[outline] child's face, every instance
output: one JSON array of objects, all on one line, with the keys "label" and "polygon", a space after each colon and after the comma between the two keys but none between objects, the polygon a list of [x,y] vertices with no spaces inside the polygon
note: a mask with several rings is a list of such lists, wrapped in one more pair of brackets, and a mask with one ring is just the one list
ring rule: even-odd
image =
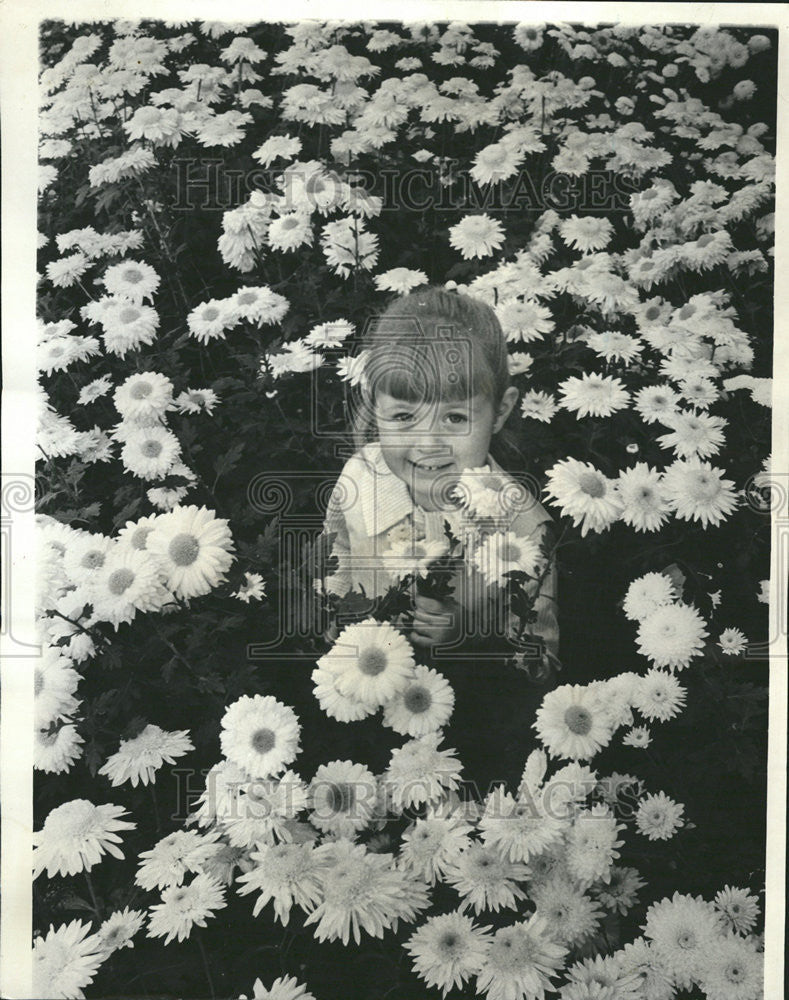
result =
[{"label": "child's face", "polygon": [[518,395],[515,387],[509,387],[498,406],[486,395],[476,395],[457,402],[436,401],[425,403],[407,402],[380,392],[376,396],[375,411],[382,453],[390,470],[408,485],[415,501],[428,510],[440,506],[433,491],[437,481],[444,486],[450,473],[459,475],[464,469],[480,467],[486,463],[492,435],[500,429],[510,412]]}]

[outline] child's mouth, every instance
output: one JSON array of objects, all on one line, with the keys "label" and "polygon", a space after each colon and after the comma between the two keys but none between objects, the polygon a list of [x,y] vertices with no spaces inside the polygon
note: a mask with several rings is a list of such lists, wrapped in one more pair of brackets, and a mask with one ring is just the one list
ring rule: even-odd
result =
[{"label": "child's mouth", "polygon": [[435,461],[431,462],[425,461],[414,462],[409,460],[410,464],[415,468],[422,472],[435,472],[445,470],[451,467],[452,463],[445,460],[443,461]]}]

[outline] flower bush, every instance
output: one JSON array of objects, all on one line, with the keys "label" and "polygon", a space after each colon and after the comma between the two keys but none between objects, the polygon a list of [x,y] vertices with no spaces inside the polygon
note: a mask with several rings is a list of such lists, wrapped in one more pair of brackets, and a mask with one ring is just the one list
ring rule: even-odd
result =
[{"label": "flower bush", "polygon": [[[770,389],[776,33],[741,28],[316,22],[243,24],[116,21],[42,26],[39,190],[38,596],[43,653],[35,668],[35,996],[132,995],[298,998],[486,995],[491,1000],[691,997],[744,1000],[762,996],[766,741],[766,611],[770,537]],[[558,528],[550,554],[490,523],[496,483],[458,494],[467,515],[436,548],[391,539],[399,570],[382,601],[333,600],[349,622],[332,632],[325,599],[314,587],[327,490],[342,466],[346,416],[365,368],[357,337],[392,297],[428,282],[459,289],[493,306],[511,345],[510,370],[522,400],[500,444],[503,465],[542,494]],[[501,762],[503,783],[468,792],[463,761],[496,715],[458,716],[451,663],[414,651],[401,625],[412,587],[438,594],[460,546],[518,613],[517,647],[534,621],[528,586],[554,557],[559,567],[562,673],[521,728],[522,755]],[[525,684],[526,653],[507,666]]]}]

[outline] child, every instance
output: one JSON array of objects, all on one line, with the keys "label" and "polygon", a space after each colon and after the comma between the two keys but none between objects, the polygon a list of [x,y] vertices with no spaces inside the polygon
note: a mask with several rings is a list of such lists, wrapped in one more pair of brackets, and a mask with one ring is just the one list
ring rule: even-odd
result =
[{"label": "child", "polygon": [[[501,432],[519,396],[510,384],[506,339],[492,308],[463,294],[427,286],[393,301],[365,336],[360,403],[354,419],[357,452],[348,460],[338,480],[328,506],[324,530],[332,536],[336,570],[323,582],[327,591],[342,596],[353,590],[372,598],[382,596],[393,583],[391,552],[402,542],[421,543],[426,555],[440,553],[446,544],[445,521],[457,525],[458,503],[452,492],[464,471],[488,468],[503,486],[514,484],[489,453],[493,437]],[[468,690],[467,706],[472,713],[481,707],[478,677],[491,668],[484,655],[487,649],[501,650],[503,635],[490,635],[491,623],[498,623],[498,633],[507,631],[507,621],[492,606],[501,589],[487,585],[476,568],[468,565],[455,578],[451,597],[425,597],[417,586],[408,638],[416,646],[445,656],[436,665],[456,687],[456,719],[464,701],[459,686]],[[538,618],[528,629],[543,641],[538,678],[544,682],[557,667],[556,574],[552,561],[542,574],[534,606]],[[539,544],[545,540],[550,518],[540,504],[523,489],[516,504],[505,502],[513,491],[504,489],[501,511],[493,511],[497,525]],[[477,650],[473,666],[464,673],[452,657],[466,646]],[[519,691],[529,680],[511,665],[506,675],[507,687],[516,678]],[[518,728],[528,734],[529,721],[517,714]]]}]

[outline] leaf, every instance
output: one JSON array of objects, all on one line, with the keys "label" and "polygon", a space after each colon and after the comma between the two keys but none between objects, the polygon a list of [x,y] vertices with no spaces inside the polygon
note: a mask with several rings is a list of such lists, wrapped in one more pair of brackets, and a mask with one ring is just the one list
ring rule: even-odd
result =
[{"label": "leaf", "polygon": [[239,441],[232,445],[214,460],[213,467],[218,477],[230,471],[236,466],[243,452],[245,445],[245,441]]}]

